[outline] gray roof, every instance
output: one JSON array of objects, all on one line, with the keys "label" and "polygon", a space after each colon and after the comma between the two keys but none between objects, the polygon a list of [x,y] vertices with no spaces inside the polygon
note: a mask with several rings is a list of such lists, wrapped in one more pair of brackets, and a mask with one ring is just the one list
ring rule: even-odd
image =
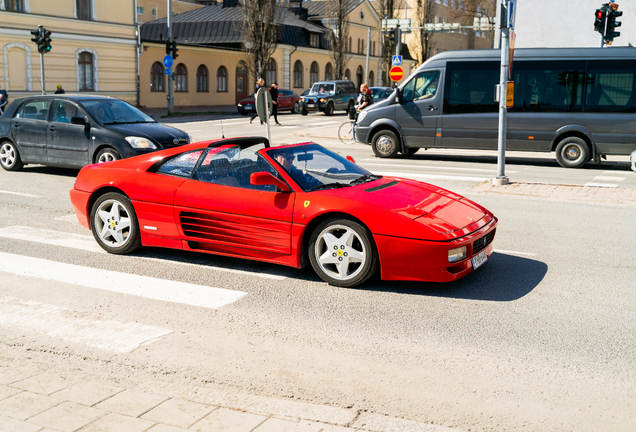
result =
[{"label": "gray roof", "polygon": [[[311,1],[305,1],[301,3],[303,8],[308,9],[308,20],[321,20],[330,18],[329,4],[333,2],[330,0],[315,0]],[[347,0],[346,5],[346,14],[349,14],[366,0]],[[280,6],[291,8],[299,6],[299,2],[291,2],[281,2]]]}]

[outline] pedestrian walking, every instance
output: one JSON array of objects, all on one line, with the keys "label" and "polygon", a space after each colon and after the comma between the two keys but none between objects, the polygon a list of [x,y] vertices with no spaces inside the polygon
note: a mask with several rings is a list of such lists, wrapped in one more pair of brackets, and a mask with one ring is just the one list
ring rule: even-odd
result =
[{"label": "pedestrian walking", "polygon": [[273,82],[271,85],[270,92],[272,99],[272,114],[274,117],[276,125],[280,125],[280,124],[277,119],[277,109],[278,103],[277,105],[278,95],[278,87],[277,82]]},{"label": "pedestrian walking", "polygon": [[8,95],[6,91],[6,90],[0,88],[0,114],[1,116],[5,109],[8,104]]},{"label": "pedestrian walking", "polygon": [[[260,88],[265,86],[265,81],[263,78],[259,78],[259,80],[257,80],[254,93],[254,99],[256,99],[256,94]],[[258,118],[258,114],[256,112],[255,115],[250,118],[250,125],[257,116]],[[262,120],[261,122],[261,126],[263,124]],[[255,106],[256,108],[256,103]]]},{"label": "pedestrian walking", "polygon": [[58,84],[57,87],[57,89],[54,94],[65,94],[65,90],[63,89],[61,84]]}]

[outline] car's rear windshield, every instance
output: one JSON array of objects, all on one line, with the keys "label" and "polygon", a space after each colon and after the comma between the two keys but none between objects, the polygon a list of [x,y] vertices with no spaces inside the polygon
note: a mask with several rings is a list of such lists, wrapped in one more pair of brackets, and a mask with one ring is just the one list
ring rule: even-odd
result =
[{"label": "car's rear windshield", "polygon": [[82,104],[96,120],[105,125],[112,124],[143,123],[155,122],[155,120],[138,109],[131,105],[123,101],[116,99],[98,99],[94,100],[85,100],[81,102]]}]

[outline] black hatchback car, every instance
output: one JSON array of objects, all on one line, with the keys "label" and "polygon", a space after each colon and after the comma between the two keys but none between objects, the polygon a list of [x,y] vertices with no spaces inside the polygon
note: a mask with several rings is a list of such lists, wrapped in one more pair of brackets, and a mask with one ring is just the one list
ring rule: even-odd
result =
[{"label": "black hatchback car", "polygon": [[0,165],[6,170],[12,171],[21,169],[23,165],[31,163],[64,167],[81,167],[88,164],[105,162],[134,156],[158,150],[186,144],[193,142],[188,134],[178,129],[161,124],[131,105],[119,99],[100,96],[43,95],[15,99],[0,118]]},{"label": "black hatchback car", "polygon": [[328,116],[332,115],[335,110],[344,110],[348,112],[353,108],[358,94],[354,82],[347,80],[337,80],[335,81],[326,81],[316,82],[312,87],[309,93],[300,99],[301,107],[301,114],[306,115],[311,111],[316,111],[323,112]]}]

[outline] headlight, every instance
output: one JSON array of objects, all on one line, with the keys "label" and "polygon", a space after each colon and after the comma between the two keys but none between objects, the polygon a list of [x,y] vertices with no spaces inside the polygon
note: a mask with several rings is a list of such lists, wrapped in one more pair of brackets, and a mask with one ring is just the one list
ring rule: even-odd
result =
[{"label": "headlight", "polygon": [[367,116],[368,112],[365,110],[363,110],[359,113],[357,122],[359,123]]},{"label": "headlight", "polygon": [[187,134],[188,140],[188,142],[191,144],[195,142],[194,138],[192,136],[188,135]]},{"label": "headlight", "polygon": [[322,103],[326,102],[326,98],[322,98],[321,97],[320,102],[324,102]]},{"label": "headlight", "polygon": [[238,107],[242,107],[242,104],[240,103],[238,103]]},{"label": "headlight", "polygon": [[125,138],[130,144],[133,148],[142,149],[157,149],[156,145],[152,142],[146,138],[138,137],[130,136],[132,137],[127,137]]},{"label": "headlight", "polygon": [[449,250],[448,253],[448,259],[449,263],[453,263],[461,260],[465,258],[466,256],[466,248],[467,247],[463,246],[462,247],[454,249]]}]

